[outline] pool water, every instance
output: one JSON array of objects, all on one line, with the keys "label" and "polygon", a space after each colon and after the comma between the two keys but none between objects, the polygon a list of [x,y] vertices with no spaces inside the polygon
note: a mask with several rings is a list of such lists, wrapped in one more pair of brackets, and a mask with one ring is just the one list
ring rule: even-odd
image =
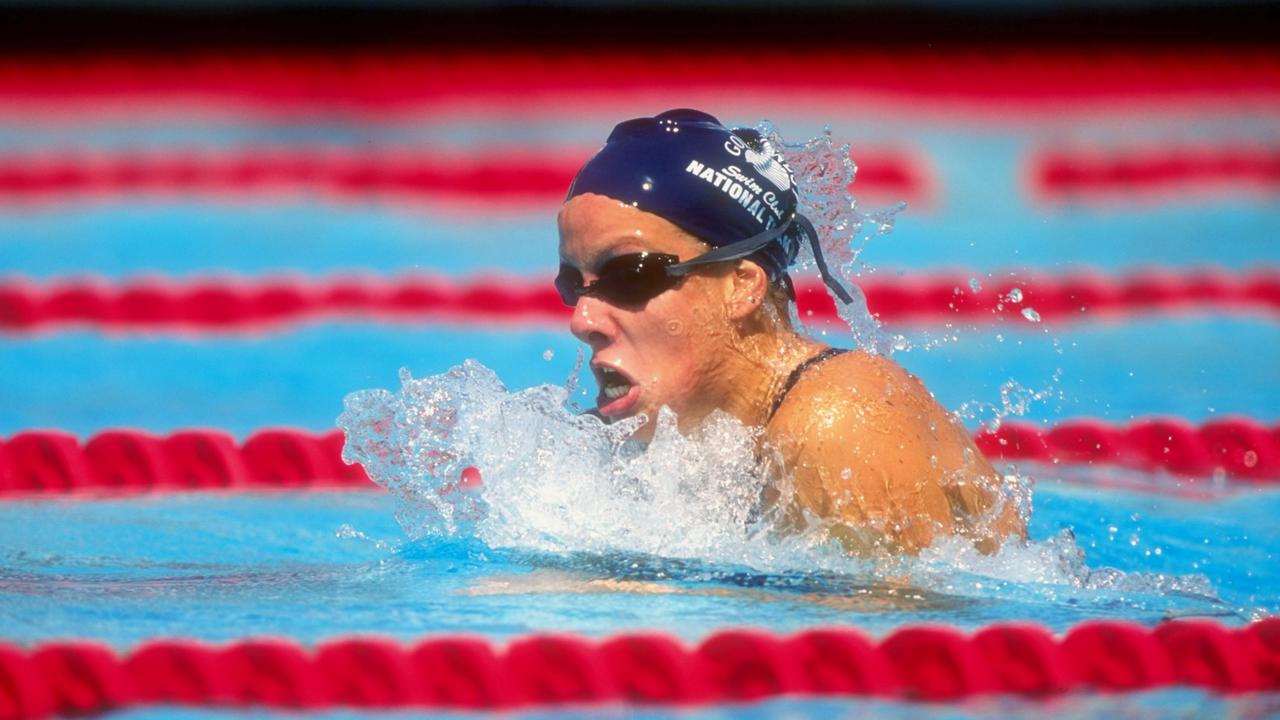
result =
[{"label": "pool water", "polygon": [[[194,426],[223,428],[242,438],[268,424],[330,430],[347,393],[362,388],[394,388],[402,366],[417,376],[435,375],[471,357],[493,370],[512,389],[565,381],[573,372],[580,345],[565,329],[549,326],[499,328],[332,322],[241,334],[114,333],[69,329],[20,337],[0,336],[0,393],[7,401],[0,418],[0,432],[7,435],[33,427],[57,427],[86,436],[110,426],[140,427],[159,433]],[[991,419],[990,405],[1001,407],[1000,387],[1010,382],[1049,396],[1031,404],[1024,419],[1049,422],[1078,417],[1100,417],[1117,423],[1144,416],[1175,416],[1197,423],[1224,416],[1245,416],[1268,422],[1280,404],[1275,368],[1280,366],[1280,336],[1272,319],[1260,316],[1199,314],[1141,316],[1127,321],[1047,327],[1013,322],[941,331],[930,327],[905,331],[921,348],[894,357],[922,379],[948,409],[969,404],[977,420]],[[594,382],[584,375],[575,401],[586,405],[594,395]],[[831,342],[845,344],[848,339],[832,332]]]},{"label": "pool water", "polygon": [[[818,547],[813,566],[778,560],[796,546],[762,542],[729,559],[715,550],[666,552],[660,543],[592,542],[564,536],[498,544],[467,528],[411,539],[397,519],[398,498],[385,491],[167,494],[151,496],[19,499],[0,503],[0,640],[21,645],[87,636],[123,650],[156,637],[182,636],[221,642],[271,634],[307,643],[368,632],[407,640],[461,632],[501,640],[535,632],[566,632],[598,637],[631,630],[663,630],[692,642],[726,627],[757,626],[781,633],[818,626],[849,625],[878,637],[906,624],[935,623],[970,629],[1005,621],[1030,621],[1060,632],[1088,619],[1126,619],[1150,625],[1170,617],[1208,617],[1233,626],[1280,613],[1280,490],[1206,478],[1197,481],[1104,468],[1025,465],[1007,470],[1035,481],[1029,542],[988,558],[948,544],[891,566],[860,563]],[[350,391],[397,387],[400,367],[427,378],[473,357],[513,389],[572,381],[578,348],[563,327],[365,322],[346,320],[240,332],[112,331],[81,327],[0,335],[0,436],[42,426],[68,430],[83,437],[119,425],[163,433],[186,427],[216,427],[242,437],[268,425],[330,430]],[[0,273],[31,278],[239,275],[434,272],[456,277],[498,273],[548,277],[554,261],[554,206],[486,215],[377,201],[337,203],[292,196],[285,198],[96,198],[43,206],[0,204]],[[1272,315],[1197,310],[1054,325],[1018,321],[900,328],[913,348],[894,356],[972,426],[1012,416],[1047,423],[1088,416],[1119,423],[1153,415],[1199,422],[1238,415],[1273,424],[1280,416],[1280,331]],[[875,272],[908,274],[960,266],[980,281],[1012,271],[1058,272],[1081,266],[1119,274],[1154,262],[1175,269],[1211,264],[1236,271],[1280,262],[1280,205],[1255,195],[1176,198],[1157,203],[1043,205],[1017,184],[1020,155],[1062,128],[870,127],[849,121],[836,129],[893,139],[901,131],[934,161],[942,196],[900,216],[894,233],[871,242],[862,258]],[[1280,713],[1275,696],[1232,698],[1178,689],[1118,698],[1075,696],[1046,705],[994,698],[951,707],[854,700],[777,700],[748,706],[698,709],[699,716],[767,717],[1036,715],[1152,717]],[[55,146],[66,139],[38,128],[0,127],[0,146]],[[78,139],[104,147],[140,141],[137,128],[105,127]],[[121,714],[203,717],[230,713],[164,707]],[[325,142],[363,143],[377,127],[352,135],[316,129]],[[1023,409],[1002,401],[1001,391],[1039,398]],[[184,129],[217,144],[229,128]],[[605,128],[572,126],[575,140],[602,137]],[[566,505],[564,517],[585,520],[593,508]],[[848,334],[823,328],[831,343],[849,344]],[[613,580],[622,593],[586,583]],[[1103,123],[1079,132],[1106,134]],[[583,389],[569,400],[589,403]]]},{"label": "pool water", "polygon": [[[903,625],[928,622],[971,628],[1009,620],[1039,622],[1059,632],[1090,618],[1124,618],[1150,624],[1171,617],[1210,617],[1233,625],[1280,612],[1280,530],[1273,521],[1280,511],[1280,491],[1238,491],[1205,500],[1149,492],[1095,491],[1084,482],[1040,477],[1030,534],[1035,539],[1051,538],[1070,528],[1087,569],[1071,551],[1057,555],[1043,541],[1031,551],[1010,551],[996,559],[946,556],[913,564],[914,587],[904,589],[866,572],[801,571],[764,572],[748,567],[635,554],[545,553],[515,548],[494,549],[466,536],[408,541],[394,520],[392,496],[376,491],[261,494],[186,494],[91,501],[25,501],[0,504],[0,612],[8,639],[26,644],[58,638],[94,637],[123,649],[156,636],[190,636],[219,641],[268,634],[312,642],[355,633],[374,633],[409,640],[425,634],[464,633],[502,639],[533,632],[572,632],[598,637],[629,630],[664,629],[692,642],[726,626],[757,626],[784,632],[831,624],[852,625],[877,636]],[[556,591],[557,577],[657,580],[681,591],[668,594]],[[530,573],[552,584],[528,594],[485,594],[498,581]]]}]

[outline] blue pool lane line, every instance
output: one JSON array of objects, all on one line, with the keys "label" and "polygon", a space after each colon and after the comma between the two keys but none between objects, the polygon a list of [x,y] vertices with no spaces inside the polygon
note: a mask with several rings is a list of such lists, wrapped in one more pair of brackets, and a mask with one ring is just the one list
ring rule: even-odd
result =
[{"label": "blue pool lane line", "polygon": [[[438,373],[471,357],[492,368],[510,389],[567,380],[581,345],[566,330],[551,326],[500,328],[415,327],[411,325],[338,323],[301,326],[263,334],[205,335],[108,335],[83,330],[0,337],[0,435],[34,427],[59,428],[86,435],[113,426],[132,426],[160,432],[196,425],[223,428],[242,436],[269,424],[319,429],[331,428],[346,393],[369,387],[399,388],[398,369],[407,366],[417,377]],[[1230,316],[1152,317],[1120,323],[1085,324],[1049,330],[1030,323],[958,331],[959,340],[894,355],[906,368],[919,375],[947,408],[955,409],[967,402],[999,407],[1001,386],[1012,379],[1033,391],[1052,390],[1050,398],[1033,404],[1025,419],[1046,421],[1085,416],[1120,422],[1152,415],[1181,417],[1195,423],[1234,413],[1271,423],[1280,419],[1280,386],[1275,381],[1275,368],[1280,366],[1280,332],[1269,319]],[[910,334],[918,347],[947,337],[940,331]],[[595,391],[594,381],[584,377],[579,403],[589,406]],[[992,407],[976,407],[975,421],[992,418]],[[846,339],[829,335],[828,341],[845,345]]]},{"label": "blue pool lane line", "polygon": [[[450,213],[375,203],[330,204],[316,200],[268,206],[248,203],[90,203],[61,205],[24,213],[0,207],[0,273],[42,278],[91,273],[115,279],[149,272],[177,277],[226,273],[265,275],[287,272],[322,275],[361,270],[379,273],[434,272],[457,275],[498,271],[550,275],[556,264],[555,206],[510,216],[473,211]],[[1047,271],[1083,266],[1112,272],[1156,264],[1167,267],[1212,265],[1235,269],[1280,262],[1280,206],[1237,201],[1216,204],[1126,209],[1087,208],[1040,215],[1011,210],[993,214],[900,215],[893,234],[872,240],[861,259],[872,266],[888,270],[967,269],[982,272],[1032,267]]]}]

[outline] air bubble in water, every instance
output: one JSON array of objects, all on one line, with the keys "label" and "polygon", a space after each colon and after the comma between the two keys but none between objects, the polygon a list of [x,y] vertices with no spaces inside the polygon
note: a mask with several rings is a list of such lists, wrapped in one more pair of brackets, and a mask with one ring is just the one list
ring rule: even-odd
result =
[{"label": "air bubble in water", "polygon": [[551,361],[554,357],[555,353],[552,349],[548,348],[542,353],[542,357],[544,361]]},{"label": "air bubble in water", "polygon": [[1029,321],[1038,323],[1042,320],[1038,312],[1032,308],[1028,307],[1021,311],[1022,316]]},{"label": "air bubble in water", "polygon": [[1014,287],[1009,292],[1007,296],[1010,302],[1016,304],[1021,302],[1023,298],[1023,294],[1020,288]]},{"label": "air bubble in water", "polygon": [[977,278],[970,278],[968,281],[968,286],[970,290],[974,293],[980,292],[982,288],[981,284]]}]

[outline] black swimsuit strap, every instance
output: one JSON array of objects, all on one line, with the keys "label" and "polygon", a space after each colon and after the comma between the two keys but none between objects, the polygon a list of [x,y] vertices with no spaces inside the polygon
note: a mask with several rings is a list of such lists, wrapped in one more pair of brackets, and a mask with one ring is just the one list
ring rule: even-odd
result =
[{"label": "black swimsuit strap", "polygon": [[832,357],[845,353],[847,349],[833,348],[827,348],[799,364],[788,376],[781,390],[774,400],[768,417],[770,421],[781,406],[787,395],[803,374],[808,369]]}]

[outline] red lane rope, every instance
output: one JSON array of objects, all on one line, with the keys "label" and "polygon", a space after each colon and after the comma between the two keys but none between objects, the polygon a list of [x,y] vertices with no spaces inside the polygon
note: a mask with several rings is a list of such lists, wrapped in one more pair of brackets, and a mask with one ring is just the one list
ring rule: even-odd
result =
[{"label": "red lane rope", "polygon": [[[594,51],[484,48],[472,51],[294,54],[231,53],[120,55],[0,59],[0,106],[9,113],[68,113],[92,107],[94,117],[109,117],[114,107],[132,100],[173,107],[185,99],[195,111],[256,109],[276,114],[329,110],[343,113],[385,115],[429,112],[438,119],[452,111],[472,117],[508,118],[539,113],[565,117],[616,117],[618,105],[675,98],[697,106],[747,101],[777,110],[787,98],[811,111],[835,104],[864,115],[886,101],[919,114],[922,102],[934,101],[937,110],[966,104],[989,108],[1006,117],[1012,106],[1049,112],[1076,111],[1084,107],[1113,112],[1126,102],[1147,101],[1164,110],[1172,100],[1191,108],[1216,98],[1252,110],[1280,102],[1280,53],[1263,49],[1208,47],[1065,49],[939,49],[909,53],[878,50],[711,49]],[[741,71],[747,66],[769,67],[788,83],[763,90],[756,76]]]},{"label": "red lane rope", "polygon": [[57,493],[84,490],[114,491],[181,491],[185,490],[344,487],[373,487],[360,465],[347,465],[340,460],[343,437],[339,431],[320,434],[288,429],[274,429],[257,432],[241,445],[226,433],[214,430],[181,431],[162,437],[134,430],[110,430],[97,434],[82,445],[74,435],[58,431],[32,431],[16,434],[0,445],[0,494]]},{"label": "red lane rope", "polygon": [[1032,153],[1030,164],[1030,181],[1032,193],[1040,200],[1057,201],[1114,199],[1118,201],[1127,201],[1136,197],[1166,198],[1173,194],[1233,193],[1242,188],[1251,189],[1271,197],[1280,186],[1280,146],[1255,144],[1235,146],[1181,146],[1115,150],[1057,150]]},{"label": "red lane rope", "polygon": [[[257,199],[268,196],[315,193],[343,199],[371,199],[451,205],[471,201],[536,206],[560,203],[577,169],[593,150],[576,147],[487,147],[474,153],[416,147],[363,149],[312,146],[190,150],[22,152],[0,155],[0,202],[9,203],[121,196],[157,196],[189,195]],[[1257,143],[1248,145],[1145,146],[1140,148],[1033,150],[1028,157],[1026,179],[1031,196],[1039,202],[1161,200],[1182,195],[1232,195],[1244,191],[1270,197],[1280,186],[1280,147]],[[934,175],[920,152],[859,146],[853,154],[858,167],[857,180],[849,189],[865,202],[909,202],[914,209],[927,208],[937,199]]]},{"label": "red lane rope", "polygon": [[[565,322],[568,314],[549,281],[494,277],[457,280],[440,277],[358,278],[209,279],[179,282],[162,279],[140,279],[119,283],[90,279],[57,280],[40,284],[21,279],[0,280],[0,330],[13,332],[86,323],[112,328],[232,329],[336,317],[376,317],[420,321]],[[1280,269],[1264,268],[1245,273],[1199,270],[1177,273],[1155,269],[1118,277],[1086,272],[1054,276],[1030,273],[989,278],[980,274],[944,273],[905,277],[868,276],[859,281],[871,311],[884,320],[914,322],[1008,320],[1027,323],[1027,308],[1045,321],[1067,321],[1155,310],[1198,309],[1280,311]],[[818,283],[802,283],[798,289],[800,316],[824,321],[837,319],[834,303]],[[969,280],[979,278],[980,290],[972,291]]]},{"label": "red lane rope", "polygon": [[156,195],[210,194],[260,198],[263,193],[318,192],[339,197],[389,197],[445,201],[472,198],[533,203],[559,203],[578,168],[591,154],[579,148],[533,154],[516,148],[464,154],[414,148],[390,148],[373,151],[356,151],[333,148],[240,148],[233,150],[118,152],[71,152],[0,155],[0,200],[6,202],[60,199],[66,196]]},{"label": "red lane rope", "polygon": [[[228,150],[193,150],[106,152],[67,151],[0,155],[0,203],[90,196],[206,194],[258,198],[264,193],[319,192],[342,198],[408,199],[444,203],[469,200],[535,204],[560,204],[577,170],[595,148],[541,146],[532,150],[526,147],[490,147],[471,153],[435,149],[384,147],[370,150],[335,147],[263,147]],[[907,151],[858,147],[857,195],[929,204],[930,173],[918,156]]]},{"label": "red lane rope", "polygon": [[743,702],[778,696],[863,696],[913,701],[958,701],[975,695],[1006,694],[1041,700],[1075,691],[1138,692],[1172,686],[1190,686],[1225,694],[1280,690],[1280,619],[1272,618],[1233,629],[1208,621],[1173,621],[1151,629],[1127,622],[1097,621],[1077,625],[1059,639],[1041,627],[1019,624],[992,625],[970,636],[946,627],[920,626],[898,629],[878,643],[851,629],[817,629],[783,637],[755,630],[721,631],[691,648],[664,634],[627,634],[599,642],[572,636],[530,636],[497,648],[482,639],[442,637],[405,645],[379,638],[353,638],[324,643],[312,650],[286,640],[251,640],[217,647],[186,640],[149,641],[122,655],[100,645],[83,641],[51,643],[27,650],[0,645],[0,719],[95,713],[153,704],[247,708],[251,705],[304,711],[338,707],[377,708],[500,709],[618,702],[653,705]]},{"label": "red lane rope", "polygon": [[1205,477],[1220,473],[1239,480],[1270,483],[1280,480],[1280,424],[1269,426],[1246,419],[1219,419],[1197,426],[1180,419],[1157,418],[1132,422],[1126,426],[1117,426],[1091,420],[1070,421],[1048,428],[1017,422],[1006,422],[994,431],[982,431],[975,435],[975,442],[988,457],[1009,460],[1028,460],[1055,464],[1116,466],[1146,471],[1165,471],[1188,478]]},{"label": "red lane rope", "polygon": [[[341,432],[317,433],[288,429],[259,430],[241,445],[225,432],[210,430],[181,431],[162,437],[141,431],[120,429],[101,432],[82,444],[74,435],[56,430],[26,431],[0,441],[0,498],[78,492],[126,492],[373,487],[361,465],[345,465],[340,458],[343,439]],[[1220,474],[1245,482],[1270,483],[1280,481],[1280,425],[1268,426],[1245,419],[1220,419],[1198,426],[1174,419],[1151,419],[1118,426],[1091,420],[1069,421],[1047,429],[1024,423],[1004,423],[998,430],[978,432],[974,438],[985,454],[994,459],[1131,468],[1147,471],[1164,471],[1190,479]]]}]

